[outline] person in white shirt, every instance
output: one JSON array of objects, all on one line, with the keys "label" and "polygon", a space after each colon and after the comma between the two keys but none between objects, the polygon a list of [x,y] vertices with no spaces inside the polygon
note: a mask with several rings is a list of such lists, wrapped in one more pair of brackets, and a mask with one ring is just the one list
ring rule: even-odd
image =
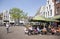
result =
[{"label": "person in white shirt", "polygon": [[32,26],[31,27],[30,25],[29,30],[32,30]]},{"label": "person in white shirt", "polygon": [[37,30],[40,35],[41,30],[38,25]]},{"label": "person in white shirt", "polygon": [[25,26],[24,31],[26,35],[28,32],[28,30]]},{"label": "person in white shirt", "polygon": [[9,33],[9,23],[7,21],[6,25],[7,33]]}]

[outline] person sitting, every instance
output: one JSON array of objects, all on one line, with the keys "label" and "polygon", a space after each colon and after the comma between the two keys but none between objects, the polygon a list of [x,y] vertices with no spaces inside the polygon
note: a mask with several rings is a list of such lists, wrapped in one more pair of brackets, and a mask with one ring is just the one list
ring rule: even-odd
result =
[{"label": "person sitting", "polygon": [[56,31],[58,35],[59,34],[60,36],[60,27],[58,27]]},{"label": "person sitting", "polygon": [[60,28],[59,26],[58,31],[60,34]]},{"label": "person sitting", "polygon": [[38,34],[38,31],[36,27],[34,30],[34,34]]},{"label": "person sitting", "polygon": [[28,30],[25,26],[24,30],[25,34],[28,34]]},{"label": "person sitting", "polygon": [[52,35],[56,33],[56,32],[55,28],[51,28],[51,31]]},{"label": "person sitting", "polygon": [[28,35],[31,34],[32,34],[33,30],[32,26],[30,25],[29,24],[28,31]]},{"label": "person sitting", "polygon": [[38,26],[37,29],[37,30],[40,35],[41,30]]},{"label": "person sitting", "polygon": [[42,34],[47,34],[47,31],[45,27],[42,29]]}]

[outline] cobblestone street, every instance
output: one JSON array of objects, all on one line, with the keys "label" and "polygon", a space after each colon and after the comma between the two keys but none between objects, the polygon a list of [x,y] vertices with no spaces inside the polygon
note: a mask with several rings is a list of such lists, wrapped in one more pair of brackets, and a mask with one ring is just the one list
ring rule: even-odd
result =
[{"label": "cobblestone street", "polygon": [[23,29],[25,28],[22,26],[17,26],[13,27],[15,26],[11,27],[10,28],[10,33],[7,34],[6,29],[4,26],[2,27],[0,27],[0,39],[60,39],[60,36],[50,35],[30,35],[32,36],[25,35]]}]

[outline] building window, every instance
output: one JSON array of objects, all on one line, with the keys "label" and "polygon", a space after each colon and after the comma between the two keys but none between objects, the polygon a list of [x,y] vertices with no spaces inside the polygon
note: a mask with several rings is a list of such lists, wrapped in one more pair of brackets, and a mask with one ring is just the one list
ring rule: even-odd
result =
[{"label": "building window", "polygon": [[56,11],[57,16],[60,12],[60,10],[59,6],[56,10]]},{"label": "building window", "polygon": [[49,0],[48,3],[49,5]]},{"label": "building window", "polygon": [[51,7],[51,5],[49,5],[49,10]]},{"label": "building window", "polygon": [[48,6],[47,9],[48,11]]},{"label": "building window", "polygon": [[46,18],[47,16],[47,11],[46,13]]},{"label": "building window", "polygon": [[45,11],[44,13],[44,18],[45,16]]},{"label": "building window", "polygon": [[49,15],[49,10],[48,12],[48,17]]},{"label": "building window", "polygon": [[52,10],[50,10],[50,16],[52,16]]},{"label": "building window", "polygon": [[59,3],[60,3],[60,0],[56,0],[56,4]]}]

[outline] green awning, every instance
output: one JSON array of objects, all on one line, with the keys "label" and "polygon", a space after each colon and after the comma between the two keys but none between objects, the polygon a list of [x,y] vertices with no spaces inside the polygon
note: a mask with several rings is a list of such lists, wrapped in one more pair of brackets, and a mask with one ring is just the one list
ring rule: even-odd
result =
[{"label": "green awning", "polygon": [[49,18],[45,18],[41,16],[35,16],[32,20],[32,21],[36,20],[35,21],[39,20],[37,21],[43,21],[46,22],[44,21],[49,22],[60,22],[57,20]]},{"label": "green awning", "polygon": [[45,21],[56,22],[60,22],[57,20],[49,18],[45,18]]},{"label": "green awning", "polygon": [[46,19],[44,17],[40,16],[36,16],[32,19],[35,20],[40,20],[44,21]]},{"label": "green awning", "polygon": [[53,19],[60,19],[60,15],[56,15],[58,16],[54,16]]}]

